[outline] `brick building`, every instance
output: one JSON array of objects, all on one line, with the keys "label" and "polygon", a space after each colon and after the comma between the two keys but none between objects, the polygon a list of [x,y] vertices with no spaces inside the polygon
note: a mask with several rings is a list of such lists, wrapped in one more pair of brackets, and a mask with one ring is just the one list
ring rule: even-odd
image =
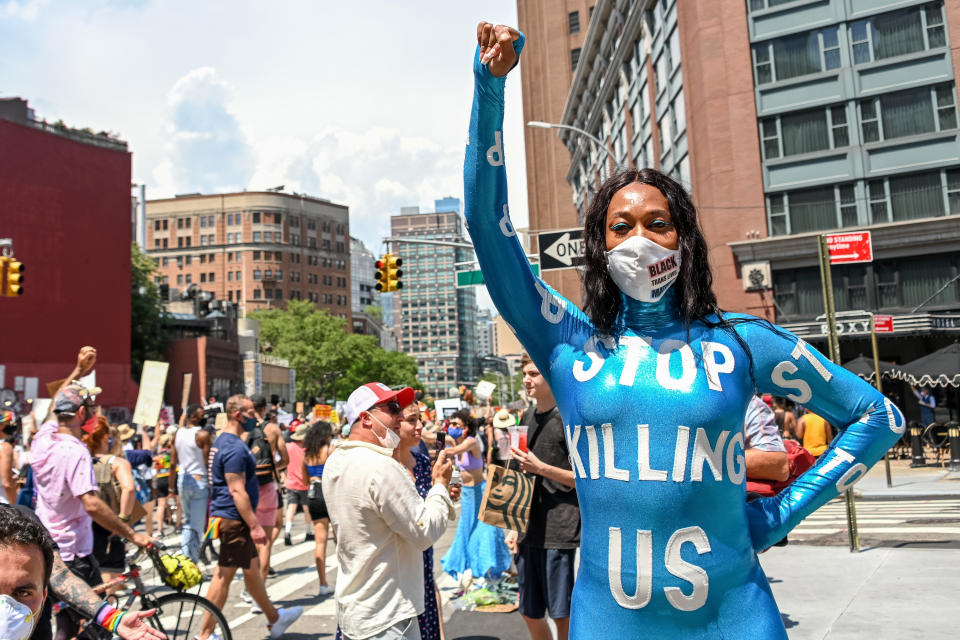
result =
[{"label": "brick building", "polygon": [[239,303],[241,316],[253,310],[282,306],[289,299],[311,300],[319,308],[346,319],[350,319],[350,244],[348,207],[322,199],[278,192],[242,192],[216,195],[188,195],[148,201],[146,208],[146,252],[159,262],[158,282],[182,293],[192,287],[212,293],[214,298]]}]

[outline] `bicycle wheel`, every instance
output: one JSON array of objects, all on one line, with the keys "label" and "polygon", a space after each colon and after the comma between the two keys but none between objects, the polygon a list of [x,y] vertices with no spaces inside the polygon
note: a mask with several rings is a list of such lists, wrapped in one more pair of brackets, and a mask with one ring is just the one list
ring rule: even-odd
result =
[{"label": "bicycle wheel", "polygon": [[[233,640],[226,620],[221,612],[211,602],[200,596],[194,594],[177,592],[163,595],[156,599],[156,605],[157,611],[154,616],[146,620],[152,627],[165,633],[169,640],[191,640],[200,633],[206,613],[212,617],[214,624],[213,630],[217,635],[211,634],[210,638],[218,638],[222,640]],[[145,607],[150,603],[144,603]]]}]

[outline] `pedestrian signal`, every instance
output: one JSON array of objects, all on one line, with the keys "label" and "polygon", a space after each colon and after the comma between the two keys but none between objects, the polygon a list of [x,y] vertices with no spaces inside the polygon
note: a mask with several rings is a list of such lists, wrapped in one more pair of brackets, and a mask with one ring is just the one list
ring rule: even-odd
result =
[{"label": "pedestrian signal", "polygon": [[5,284],[0,292],[3,296],[15,297],[23,294],[23,277],[24,267],[23,263],[12,257],[2,257],[0,260],[0,278],[3,270],[6,274]]},{"label": "pedestrian signal", "polygon": [[403,285],[401,279],[403,273],[400,268],[402,265],[402,259],[392,254],[387,254],[384,256],[386,269],[385,271],[386,281],[386,286],[385,291],[396,291],[402,289]]}]

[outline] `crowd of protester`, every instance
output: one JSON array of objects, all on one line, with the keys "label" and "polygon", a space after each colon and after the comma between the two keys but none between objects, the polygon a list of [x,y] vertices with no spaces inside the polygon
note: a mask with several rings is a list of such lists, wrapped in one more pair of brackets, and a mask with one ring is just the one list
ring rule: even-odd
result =
[{"label": "crowd of protester", "polygon": [[[1,500],[12,505],[0,509],[0,553],[11,545],[23,547],[19,567],[38,554],[44,561],[31,563],[32,594],[17,601],[32,626],[25,638],[52,638],[51,601],[57,597],[123,638],[163,637],[142,621],[152,612],[118,612],[90,589],[124,572],[129,550],[153,544],[168,532],[181,534],[182,555],[201,564],[204,539],[219,538],[219,553],[205,595],[218,608],[225,606],[238,568],[245,584],[238,597],[265,618],[271,637],[280,637],[302,613],[300,607],[274,607],[267,594],[272,548],[282,532],[285,546],[292,546],[294,522],[301,512],[307,531],[304,542],[314,542],[318,598],[335,597],[340,638],[444,638],[441,599],[434,578],[433,546],[450,525],[457,527],[450,548],[440,561],[444,571],[460,581],[461,592],[507,579],[518,582],[518,609],[533,640],[552,637],[545,616],[553,618],[558,638],[566,638],[580,532],[580,515],[567,441],[554,397],[534,363],[526,357],[520,362],[528,408],[512,411],[461,388],[459,408],[442,416],[427,406],[421,393],[370,382],[353,391],[346,404],[342,426],[301,414],[278,421],[278,409],[261,396],[233,395],[222,404],[226,422],[217,433],[212,415],[199,404],[186,406],[177,425],[111,425],[96,405],[96,391],[76,382],[95,366],[96,350],[85,346],[75,368],[55,394],[49,419],[27,429],[26,441],[10,428],[14,417],[0,413],[0,426],[7,438],[0,445]],[[812,464],[832,437],[830,424],[784,398],[753,397],[746,414],[743,444],[749,496],[771,495]],[[526,531],[507,531],[481,521],[479,512],[490,464],[512,468],[535,478]],[[56,638],[72,638],[80,621],[66,609],[56,617]],[[329,544],[336,545],[337,577],[335,588],[327,576],[326,557]],[[212,619],[208,619],[197,638],[218,640]]]}]

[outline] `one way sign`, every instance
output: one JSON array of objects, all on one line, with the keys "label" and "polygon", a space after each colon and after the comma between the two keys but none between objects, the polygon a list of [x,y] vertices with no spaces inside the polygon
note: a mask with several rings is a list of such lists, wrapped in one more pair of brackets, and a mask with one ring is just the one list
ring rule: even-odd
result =
[{"label": "one way sign", "polygon": [[585,249],[582,228],[577,228],[538,233],[539,252],[539,262],[541,271],[575,268],[583,264],[585,256]]}]

